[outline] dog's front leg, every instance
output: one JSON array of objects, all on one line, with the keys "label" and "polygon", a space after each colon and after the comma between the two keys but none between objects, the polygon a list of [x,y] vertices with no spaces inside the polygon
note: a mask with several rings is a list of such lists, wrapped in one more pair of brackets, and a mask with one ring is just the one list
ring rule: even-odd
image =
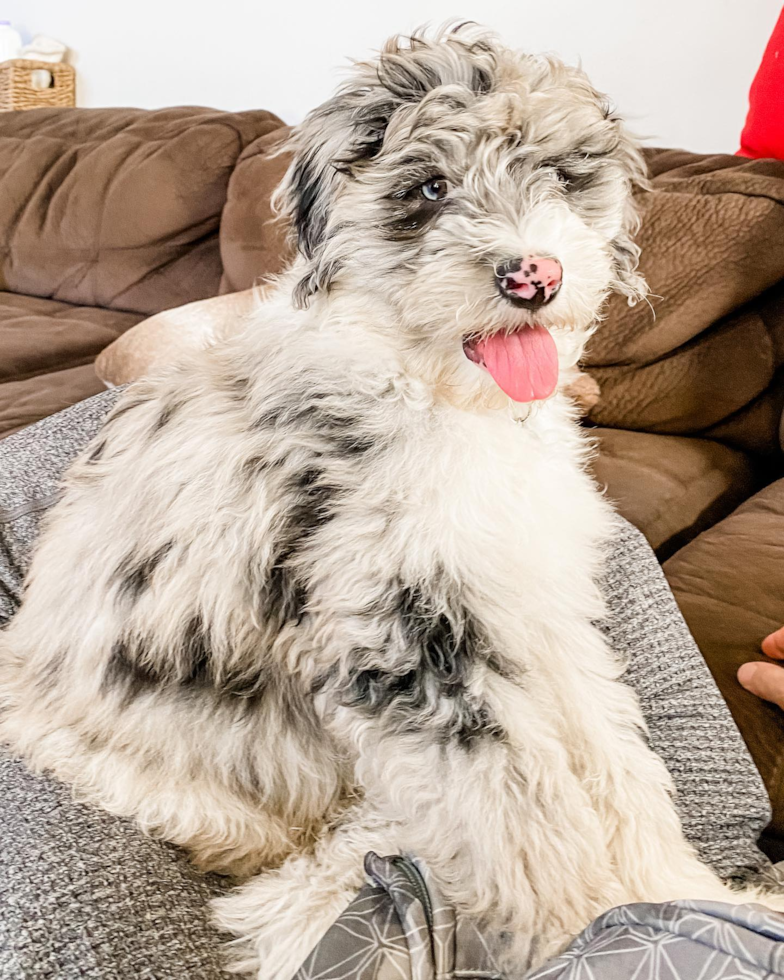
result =
[{"label": "dog's front leg", "polygon": [[346,711],[340,719],[344,732],[350,731],[358,757],[356,778],[378,810],[400,824],[399,840],[402,850],[419,856],[433,873],[445,898],[464,914],[480,919],[489,930],[503,931],[514,937],[509,953],[516,969],[536,964],[563,947],[605,907],[615,904],[620,892],[617,878],[609,871],[603,829],[584,788],[569,769],[565,751],[554,735],[546,710],[541,710],[517,687],[503,681],[506,691],[490,705],[449,698],[429,718],[409,719],[395,713],[371,719]]},{"label": "dog's front leg", "polygon": [[370,849],[382,853],[395,853],[399,850],[398,827],[379,814],[369,802],[361,801],[347,808],[334,826],[327,827],[313,848],[291,856],[278,869],[258,875],[212,904],[217,927],[237,937],[232,944],[232,970],[263,980],[291,980],[310,952],[357,893],[364,881],[364,857]]},{"label": "dog's front leg", "polygon": [[585,636],[583,659],[576,662],[569,651],[570,669],[559,674],[559,683],[552,696],[562,699],[571,769],[579,773],[604,828],[607,854],[623,889],[622,902],[657,902],[681,898],[728,900],[733,896],[712,871],[702,863],[685,837],[673,800],[673,782],[662,760],[645,744],[643,719],[636,696],[630,688],[613,677],[616,670],[601,637],[594,633]]}]

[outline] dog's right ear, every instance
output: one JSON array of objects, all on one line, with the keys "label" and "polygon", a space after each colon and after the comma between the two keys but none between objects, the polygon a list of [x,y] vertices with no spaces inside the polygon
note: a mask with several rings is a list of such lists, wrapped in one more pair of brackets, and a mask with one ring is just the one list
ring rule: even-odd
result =
[{"label": "dog's right ear", "polygon": [[627,191],[622,229],[611,243],[615,275],[612,290],[625,296],[630,307],[646,297],[648,292],[647,282],[637,270],[641,250],[634,238],[641,225],[636,194],[650,189],[650,182],[647,175],[647,166],[641,152],[639,144],[628,132],[619,119],[614,119],[618,132],[618,141],[614,153],[615,161],[620,165],[626,181]]}]

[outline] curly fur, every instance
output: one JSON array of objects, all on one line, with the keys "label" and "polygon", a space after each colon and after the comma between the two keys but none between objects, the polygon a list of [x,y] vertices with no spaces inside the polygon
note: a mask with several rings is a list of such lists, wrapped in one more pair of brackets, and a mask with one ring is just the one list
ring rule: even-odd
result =
[{"label": "curly fur", "polygon": [[[295,157],[278,197],[297,231],[300,258],[243,328],[159,378],[134,384],[71,472],[38,546],[21,610],[0,638],[1,735],[34,766],[71,783],[80,795],[189,850],[201,866],[245,876],[266,869],[216,904],[218,922],[235,933],[235,967],[268,980],[287,980],[362,881],[362,856],[368,850],[413,850],[429,865],[450,901],[514,936],[509,957],[536,966],[606,908],[625,902],[731,895],[684,841],[663,763],[646,747],[639,708],[594,622],[604,613],[597,578],[615,517],[584,471],[587,445],[565,391],[610,288],[640,297],[631,188],[644,179],[639,150],[581,72],[550,59],[515,54],[473,27],[392,40],[294,133]],[[494,288],[494,271],[512,255],[557,255],[565,273],[559,296],[535,315],[557,341],[560,389],[535,407],[513,404],[462,350],[465,337],[531,324],[534,314],[510,305]],[[435,174],[450,182],[444,201],[426,201],[418,189]]]}]

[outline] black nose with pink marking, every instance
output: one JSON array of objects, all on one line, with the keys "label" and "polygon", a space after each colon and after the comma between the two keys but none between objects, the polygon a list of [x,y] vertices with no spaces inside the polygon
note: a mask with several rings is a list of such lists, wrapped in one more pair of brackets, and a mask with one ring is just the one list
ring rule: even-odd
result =
[{"label": "black nose with pink marking", "polygon": [[531,256],[504,261],[496,266],[495,278],[497,286],[502,295],[515,305],[529,309],[537,309],[547,304],[556,296],[562,285],[563,271],[560,262],[553,258]]}]

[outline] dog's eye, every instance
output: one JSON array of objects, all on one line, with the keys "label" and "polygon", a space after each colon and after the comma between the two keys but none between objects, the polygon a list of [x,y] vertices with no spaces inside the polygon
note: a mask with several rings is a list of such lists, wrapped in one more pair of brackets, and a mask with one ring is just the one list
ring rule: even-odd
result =
[{"label": "dog's eye", "polygon": [[575,175],[560,167],[555,167],[555,174],[558,181],[567,188],[575,183]]},{"label": "dog's eye", "polygon": [[449,185],[446,179],[439,176],[430,179],[420,186],[420,194],[428,201],[437,201],[443,199],[449,191]]},{"label": "dog's eye", "polygon": [[559,183],[563,188],[569,194],[588,190],[594,181],[595,174],[591,171],[567,169],[561,166],[553,166],[552,169]]}]

